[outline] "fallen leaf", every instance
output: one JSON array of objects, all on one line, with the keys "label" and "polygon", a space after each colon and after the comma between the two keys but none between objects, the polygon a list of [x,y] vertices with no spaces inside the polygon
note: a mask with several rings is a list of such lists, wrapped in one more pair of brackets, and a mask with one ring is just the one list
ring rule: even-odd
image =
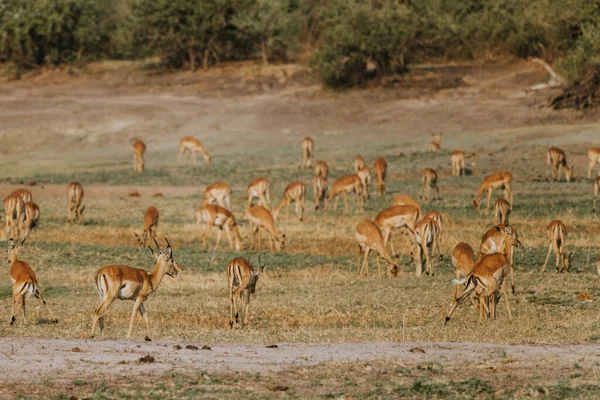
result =
[{"label": "fallen leaf", "polygon": [[210,346],[206,345],[203,345],[202,350],[212,350]]},{"label": "fallen leaf", "polygon": [[289,388],[288,386],[280,385],[275,385],[273,386],[268,386],[269,390],[274,391],[285,391],[289,390]]},{"label": "fallen leaf", "polygon": [[424,352],[426,351],[421,348],[411,348],[409,351],[409,352],[414,353],[426,353]]},{"label": "fallen leaf", "polygon": [[576,296],[576,299],[586,302],[592,302],[594,298],[593,296],[586,292],[584,292]]},{"label": "fallen leaf", "polygon": [[278,348],[278,345],[274,344],[270,344],[272,345],[267,345],[266,348]]},{"label": "fallen leaf", "polygon": [[179,345],[175,345],[174,347],[173,345],[173,349],[177,350],[181,350],[182,348],[183,347]]},{"label": "fallen leaf", "polygon": [[75,352],[81,352],[81,349],[77,347],[75,347],[70,351]]},{"label": "fallen leaf", "polygon": [[148,356],[141,357],[139,360],[140,363],[153,363],[155,362],[155,358],[153,356],[147,355]]},{"label": "fallen leaf", "polygon": [[198,350],[199,348],[197,346],[193,345],[188,345],[187,344],[186,349],[193,350]]}]

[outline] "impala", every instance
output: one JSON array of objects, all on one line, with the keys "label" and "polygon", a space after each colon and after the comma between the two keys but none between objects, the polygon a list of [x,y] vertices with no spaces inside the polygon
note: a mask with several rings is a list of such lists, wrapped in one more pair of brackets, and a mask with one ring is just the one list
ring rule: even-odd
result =
[{"label": "impala", "polygon": [[486,210],[489,211],[491,198],[492,193],[494,189],[503,189],[504,193],[504,198],[510,203],[511,207],[514,206],[513,192],[511,187],[512,179],[512,174],[509,172],[501,172],[486,176],[485,176],[478,190],[477,194],[473,200],[474,208],[479,211],[480,205],[480,200],[484,192],[487,191],[487,205]]},{"label": "impala", "polygon": [[206,234],[211,226],[218,228],[216,244],[214,250],[218,249],[223,229],[226,230],[230,246],[233,250],[234,246],[233,242],[235,239],[235,250],[239,251],[243,250],[239,229],[234,216],[229,210],[218,205],[203,203],[195,214],[196,221],[197,225],[204,221],[204,227],[202,235],[203,247],[206,247]]},{"label": "impala", "polygon": [[258,204],[266,208],[270,209],[271,206],[270,201],[270,181],[264,178],[260,177],[252,180],[247,188],[248,200],[246,208],[251,208],[254,198],[258,198]]},{"label": "impala", "polygon": [[367,167],[361,167],[356,174],[359,178],[361,182],[362,192],[363,190],[363,194],[368,200],[370,197],[370,190],[371,176],[371,172],[369,168]]},{"label": "impala", "polygon": [[250,223],[250,225],[254,227],[252,242],[251,246],[254,247],[254,237],[258,236],[258,242],[256,248],[261,247],[262,237],[262,230],[266,230],[269,234],[269,243],[271,251],[281,251],[285,246],[285,234],[279,235],[276,230],[274,218],[269,210],[259,205],[257,205],[248,209],[246,213],[246,217]]},{"label": "impala", "polygon": [[33,200],[32,195],[32,194],[29,190],[22,188],[21,189],[17,189],[12,192],[12,193],[21,197],[25,203]]},{"label": "impala", "polygon": [[329,203],[335,196],[334,211],[336,211],[339,200],[339,195],[343,195],[346,214],[348,211],[348,207],[347,194],[352,192],[356,194],[357,202],[357,207],[359,211],[363,211],[363,197],[361,187],[360,178],[356,175],[346,175],[335,180],[333,186],[329,192],[329,196],[328,201],[325,205],[325,210],[327,211]]},{"label": "impala", "polygon": [[[466,277],[460,280],[455,279],[451,282],[456,285],[466,284],[461,296],[454,299],[450,311],[446,317],[445,324],[450,320],[452,315],[459,305],[467,299],[474,291],[474,297],[479,301],[480,307],[480,317],[484,320],[484,309],[490,313],[494,320],[496,316],[496,306],[502,292],[504,295],[509,318],[512,319],[508,296],[506,290],[506,277],[510,268],[510,263],[505,255],[501,253],[494,253],[483,257],[475,266],[472,272]],[[489,306],[488,298],[492,302]]]},{"label": "impala", "polygon": [[234,320],[238,324],[238,303],[237,305],[238,296],[242,306],[241,313],[241,329],[248,325],[248,316],[250,297],[255,291],[258,280],[266,265],[260,265],[260,255],[259,258],[259,268],[255,269],[246,258],[239,257],[235,258],[228,263],[227,269],[230,303],[230,328],[233,328]]},{"label": "impala", "polygon": [[[456,245],[453,250],[451,256],[451,261],[455,271],[456,280],[458,281],[470,275],[475,267],[474,258],[474,253],[472,248],[468,243],[461,242]],[[455,299],[459,297],[459,287],[462,285],[458,282],[455,286],[455,290],[454,297]]]},{"label": "impala", "polygon": [[322,203],[325,210],[327,207],[327,199],[328,179],[320,175],[314,175],[313,178],[313,188],[315,199],[315,210],[319,210]]},{"label": "impala", "polygon": [[419,278],[423,272],[423,257],[425,262],[425,274],[433,276],[434,261],[433,252],[436,246],[440,254],[438,238],[439,238],[439,228],[436,222],[431,219],[423,219],[416,224],[414,234],[416,243],[410,257],[416,261],[416,274]]},{"label": "impala", "polygon": [[83,186],[78,182],[73,182],[68,185],[67,191],[68,209],[68,222],[76,221],[79,222],[85,207],[82,203],[82,200],[84,196]]},{"label": "impala", "polygon": [[[371,250],[375,250],[378,254],[377,260],[378,268],[378,276],[381,277],[380,257],[384,259],[390,267],[389,271],[392,276],[396,277],[399,270],[398,265],[393,261],[385,246],[381,231],[375,223],[369,220],[363,220],[358,223],[355,229],[355,236],[358,244],[357,251],[357,275],[361,276],[363,269],[368,277],[368,256]],[[364,260],[361,268],[360,259],[361,255],[364,251]]]},{"label": "impala", "polygon": [[94,281],[98,292],[101,298],[101,306],[94,312],[92,328],[90,338],[94,337],[97,327],[102,331],[104,327],[104,315],[115,299],[126,300],[134,300],[134,305],[126,338],[130,338],[137,311],[143,317],[148,332],[147,341],[152,338],[148,317],[143,303],[160,285],[165,275],[176,278],[182,269],[173,258],[173,251],[169,242],[165,236],[167,247],[163,250],[153,236],[156,249],[148,248],[157,261],[150,275],[143,269],[132,268],[124,265],[112,265],[102,268],[96,272]]},{"label": "impala", "polygon": [[498,225],[502,224],[509,225],[509,215],[511,211],[510,204],[504,199],[500,198],[495,201],[494,207],[494,212],[495,224]]},{"label": "impala", "polygon": [[567,161],[565,152],[561,149],[556,147],[549,147],[547,152],[546,159],[547,168],[551,169],[553,181],[560,181],[561,167],[565,167],[565,173],[566,181],[570,183],[572,176],[572,169],[567,165]]},{"label": "impala", "polygon": [[374,169],[376,177],[378,189],[378,195],[380,196],[384,195],[385,191],[385,182],[387,171],[387,160],[383,157],[377,157],[374,162]]},{"label": "impala", "polygon": [[587,151],[588,164],[588,179],[591,179],[591,174],[593,169],[596,164],[596,163],[600,163],[600,148],[592,148]]},{"label": "impala", "polygon": [[593,213],[595,213],[596,207],[596,200],[600,191],[600,175],[595,179],[593,189],[594,196],[593,201]]},{"label": "impala", "polygon": [[309,137],[305,137],[302,141],[301,147],[302,147],[303,160],[302,165],[303,168],[310,168],[311,164],[311,160],[314,148],[314,141],[313,139]]},{"label": "impala", "polygon": [[23,218],[25,203],[20,195],[13,192],[7,196],[4,200],[5,220],[5,237],[13,236],[19,238],[20,236],[20,225]]},{"label": "impala", "polygon": [[422,213],[421,207],[419,203],[409,196],[400,194],[394,197],[392,205],[409,205],[417,207],[419,211],[419,215],[418,219],[420,219],[423,214]]},{"label": "impala", "polygon": [[203,203],[212,204],[217,204],[223,207],[231,208],[231,193],[232,189],[227,183],[223,182],[216,182],[207,186],[204,191],[203,196]]},{"label": "impala", "polygon": [[206,164],[210,164],[212,157],[207,153],[202,144],[199,140],[195,138],[190,136],[185,136],[180,141],[180,146],[178,156],[178,163],[183,155],[183,162],[185,163],[188,153],[189,153],[193,165],[196,165],[197,152],[200,152],[204,158]]},{"label": "impala", "polygon": [[438,236],[437,238],[438,244],[437,248],[439,257],[441,262],[443,262],[443,254],[441,251],[442,246],[443,248],[442,231],[443,216],[437,211],[431,210],[424,215],[423,219],[432,219],[437,224],[438,228]]},{"label": "impala", "polygon": [[430,168],[425,168],[423,172],[422,181],[422,194],[420,197],[425,203],[429,203],[430,197],[429,199],[430,189],[433,189],[435,200],[439,200],[439,188],[437,184],[438,177],[436,171]]},{"label": "impala", "polygon": [[452,176],[456,176],[465,175],[465,156],[464,152],[456,150],[452,152],[451,157],[451,164]]},{"label": "impala", "polygon": [[144,224],[143,232],[141,236],[134,232],[134,234],[137,238],[138,244],[141,247],[145,247],[147,240],[149,234],[151,238],[156,236],[156,229],[158,225],[159,216],[159,212],[157,208],[153,206],[149,206],[145,212],[143,220]]},{"label": "impala", "polygon": [[393,228],[406,228],[410,233],[411,238],[414,235],[415,227],[417,223],[419,215],[419,210],[417,207],[409,205],[404,205],[400,206],[393,206],[378,213],[373,222],[381,229],[385,247],[389,241],[392,254],[396,254],[391,239],[391,233]]},{"label": "impala", "polygon": [[440,133],[441,134],[433,135],[434,137],[433,141],[430,142],[428,146],[428,150],[432,152],[437,152],[440,150],[441,146],[441,144],[442,134]]},{"label": "impala", "polygon": [[9,324],[12,325],[16,322],[16,315],[22,307],[24,323],[27,323],[25,305],[25,298],[27,294],[32,295],[41,301],[55,323],[58,322],[48,307],[42,295],[37,279],[36,275],[29,263],[17,260],[19,251],[24,246],[25,238],[17,246],[12,238],[8,242],[8,263],[11,265],[10,270],[10,276],[12,283],[12,305],[11,316]]},{"label": "impala", "polygon": [[24,206],[24,210],[23,227],[20,229],[25,231],[25,237],[27,237],[31,231],[37,226],[39,220],[40,214],[40,210],[36,203],[31,201],[27,201]]},{"label": "impala", "polygon": [[[541,271],[545,271],[551,252],[553,248],[556,256],[556,272],[569,272],[569,266],[573,256],[573,252],[570,252],[568,256],[565,253],[567,229],[564,223],[559,220],[553,220],[546,229],[546,232],[550,240],[551,244],[550,244],[546,259]],[[559,262],[561,266],[559,269]]]},{"label": "impala", "polygon": [[146,149],[146,146],[143,141],[139,140],[135,140],[132,145],[133,152],[134,166],[134,172],[144,172],[144,161],[143,157]]},{"label": "impala", "polygon": [[365,167],[365,163],[364,159],[361,155],[357,155],[354,160],[354,168],[355,172],[357,172],[361,169]]},{"label": "impala", "polygon": [[286,220],[289,216],[289,207],[291,203],[295,203],[296,213],[298,217],[301,222],[303,221],[303,215],[306,197],[306,185],[302,182],[297,181],[289,183],[286,188],[283,196],[280,202],[275,208],[273,212],[273,216],[276,221],[280,211],[286,206]]},{"label": "impala", "polygon": [[513,248],[517,248],[521,246],[517,230],[513,227],[501,224],[490,229],[483,235],[480,246],[480,251],[475,262],[476,264],[486,255],[497,253],[501,253],[505,255],[510,262],[511,284],[512,293],[515,293],[514,270],[514,252]]},{"label": "impala", "polygon": [[321,160],[320,160],[315,163],[314,170],[314,175],[321,176],[325,178],[329,177],[328,176],[328,166],[326,162]]}]

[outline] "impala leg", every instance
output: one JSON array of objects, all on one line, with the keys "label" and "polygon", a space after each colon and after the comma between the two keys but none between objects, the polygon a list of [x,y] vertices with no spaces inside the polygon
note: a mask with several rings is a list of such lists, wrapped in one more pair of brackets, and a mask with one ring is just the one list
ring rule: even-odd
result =
[{"label": "impala leg", "polygon": [[545,271],[547,265],[550,255],[551,252],[553,247],[552,243],[549,247],[546,259],[545,258],[545,262],[541,270],[541,272]]},{"label": "impala leg", "polygon": [[378,274],[378,278],[381,278],[381,270],[380,259],[381,257],[379,253],[377,253],[377,260]]},{"label": "impala leg", "polygon": [[337,210],[337,208],[339,200],[339,193],[335,198],[333,211],[336,212]]},{"label": "impala leg", "polygon": [[344,213],[347,214],[348,212],[348,196],[346,192],[345,191],[341,193],[343,193],[344,201]]},{"label": "impala leg", "polygon": [[562,259],[562,255],[561,248],[560,249],[555,241],[553,241],[553,245],[555,254],[555,266],[556,272],[559,272],[559,264]]},{"label": "impala leg", "polygon": [[370,248],[366,247],[364,250],[364,259],[362,265],[362,266],[359,272],[359,276],[361,276],[364,269],[366,275],[368,278],[368,257],[370,250]]},{"label": "impala leg", "polygon": [[11,299],[11,317],[9,321],[9,325],[13,325],[16,320],[15,313],[15,308],[16,300],[14,294]]},{"label": "impala leg", "polygon": [[[286,212],[285,217],[286,221],[289,220],[290,201],[287,201],[286,204]],[[296,208],[297,210],[297,206],[296,204]]]},{"label": "impala leg", "polygon": [[244,314],[244,319],[246,328],[248,327],[249,317],[249,310],[250,296],[250,292],[247,288],[247,290],[245,290],[245,297],[244,301],[245,305]]},{"label": "impala leg", "polygon": [[51,311],[48,306],[40,291],[36,289],[34,296],[40,300],[45,308],[48,312],[50,314],[51,318],[55,323],[59,321],[56,319]]},{"label": "impala leg", "polygon": [[596,161],[596,160],[589,160],[588,167],[588,179],[591,179],[591,175],[594,165],[595,167]]},{"label": "impala leg", "polygon": [[268,236],[269,240],[269,247],[271,252],[274,252],[274,247],[273,238],[271,234],[269,232]]},{"label": "impala leg", "polygon": [[258,194],[259,200],[259,204],[260,204],[264,207],[268,209],[270,208],[264,195],[264,193],[260,193]]},{"label": "impala leg", "polygon": [[222,228],[219,228],[217,232],[217,237],[216,241],[215,250],[217,250],[218,249],[222,234]]},{"label": "impala leg", "polygon": [[[24,296],[19,293],[15,294],[17,295],[13,295],[13,311],[10,323],[11,326],[16,320],[16,315],[19,311],[24,305]],[[27,323],[26,319],[24,313],[24,323]],[[16,304],[16,308],[15,310],[15,306]]]},{"label": "impala leg", "polygon": [[471,282],[470,281],[467,285],[467,286],[463,292],[462,296],[458,298],[455,298],[451,306],[451,308],[447,316],[446,317],[444,325],[448,324],[447,323],[451,318],[451,317],[458,307],[473,291],[476,287],[476,285]]},{"label": "impala leg", "polygon": [[257,249],[260,249],[262,245],[262,228],[261,230],[259,226],[258,229],[258,240]]},{"label": "impala leg", "polygon": [[502,285],[502,291],[505,298],[506,307],[508,312],[509,318],[510,319],[512,319],[512,315],[509,302],[508,295],[506,287],[506,281],[505,279]]},{"label": "impala leg", "polygon": [[491,197],[492,195],[492,191],[493,190],[489,189],[487,195],[487,199],[486,212],[489,212],[490,208]]},{"label": "impala leg", "polygon": [[104,315],[107,310],[115,299],[117,297],[115,296],[111,298],[107,297],[104,297],[100,306],[94,313],[93,318],[92,330],[89,338],[93,338],[98,325],[100,326],[100,331],[102,332],[104,328]]},{"label": "impala leg", "polygon": [[26,312],[26,298],[25,294],[22,294],[21,297],[21,308],[23,316],[24,322],[25,325],[27,323]]},{"label": "impala leg", "polygon": [[358,189],[356,190],[357,200],[357,207],[359,212],[363,210],[364,209],[363,196],[360,191],[360,189]]},{"label": "impala leg", "polygon": [[128,331],[127,336],[127,338],[130,338],[133,326],[135,319],[135,317],[143,301],[141,297],[138,297],[135,302],[133,308]]},{"label": "impala leg", "polygon": [[434,188],[434,192],[436,201],[439,201],[439,188],[436,183]]},{"label": "impala leg", "polygon": [[204,225],[202,232],[202,244],[203,248],[206,248],[206,241],[207,233],[209,228],[209,224],[207,221]]},{"label": "impala leg", "polygon": [[[232,288],[230,286],[230,320],[229,322],[230,326],[230,330],[233,326],[234,322],[234,314],[235,300]],[[236,319],[237,321],[237,317],[236,315]]]},{"label": "impala leg", "polygon": [[233,251],[234,248],[233,239],[233,233],[231,228],[227,228],[227,235],[230,246],[230,247]]},{"label": "impala leg", "polygon": [[296,211],[300,221],[302,222],[303,220],[303,214],[304,210],[305,198],[302,198],[300,201],[296,202]]},{"label": "impala leg", "polygon": [[197,155],[196,150],[192,149],[191,152],[192,161],[192,165],[194,165],[194,167],[197,163]]},{"label": "impala leg", "polygon": [[143,303],[141,303],[139,308],[138,310],[144,321],[146,325],[148,333],[148,338],[151,339],[152,339],[152,335],[149,324],[149,319]]}]

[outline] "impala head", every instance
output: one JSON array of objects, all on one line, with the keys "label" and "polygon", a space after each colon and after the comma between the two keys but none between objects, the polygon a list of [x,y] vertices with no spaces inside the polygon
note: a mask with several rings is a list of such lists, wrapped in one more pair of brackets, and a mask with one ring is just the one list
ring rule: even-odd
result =
[{"label": "impala head", "polygon": [[8,246],[7,263],[11,264],[17,260],[18,254],[18,253],[22,247],[23,248],[26,237],[20,243],[16,243],[11,237],[8,242]]},{"label": "impala head", "polygon": [[145,231],[141,234],[143,235],[138,235],[134,230],[133,234],[136,238],[138,246],[143,247],[145,244],[147,237],[147,231]]},{"label": "impala head", "polygon": [[182,269],[173,258],[173,251],[171,246],[167,238],[164,238],[167,244],[167,248],[162,249],[154,236],[153,238],[157,249],[153,249],[149,246],[148,246],[151,252],[156,259],[158,263],[163,263],[166,267],[166,271],[165,273],[173,278],[176,278]]},{"label": "impala head", "polygon": [[255,292],[256,284],[259,279],[260,275],[264,270],[266,266],[266,264],[261,264],[260,260],[260,256],[259,254],[258,263],[259,267],[256,269],[253,268],[252,272],[252,276],[248,285],[249,289],[252,294]]},{"label": "impala head", "polygon": [[474,198],[473,201],[474,208],[475,210],[479,210],[480,205],[480,201],[478,199]]},{"label": "impala head", "polygon": [[565,259],[564,264],[567,271],[569,270],[570,266],[571,263],[574,255],[574,252],[569,252],[568,256],[565,257]]},{"label": "impala head", "polygon": [[286,234],[282,234],[280,238],[280,239],[275,238],[275,246],[277,252],[282,251],[285,247]]},{"label": "impala head", "polygon": [[206,162],[207,164],[211,164],[212,160],[212,158],[209,154],[206,158]]}]

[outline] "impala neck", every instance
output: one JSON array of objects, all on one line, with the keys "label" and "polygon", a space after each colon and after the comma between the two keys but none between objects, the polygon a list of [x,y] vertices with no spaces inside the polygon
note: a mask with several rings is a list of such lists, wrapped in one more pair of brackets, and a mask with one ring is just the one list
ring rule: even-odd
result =
[{"label": "impala neck", "polygon": [[235,245],[237,250],[239,251],[241,248],[242,247],[241,242],[241,238],[239,230],[237,225],[232,228],[232,229],[235,241]]},{"label": "impala neck", "polygon": [[287,203],[287,197],[285,193],[282,198],[276,207],[273,211],[273,216],[276,218],[281,210]]},{"label": "impala neck", "polygon": [[167,269],[167,263],[163,261],[158,261],[149,275],[151,283],[152,283],[153,290],[156,290],[162,281],[163,278],[166,273]]}]

